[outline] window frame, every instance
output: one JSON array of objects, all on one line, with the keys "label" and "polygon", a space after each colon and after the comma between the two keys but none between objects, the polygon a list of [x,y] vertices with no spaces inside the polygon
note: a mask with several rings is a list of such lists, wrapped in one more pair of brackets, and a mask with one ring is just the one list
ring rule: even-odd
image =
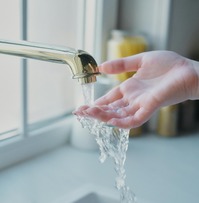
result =
[{"label": "window frame", "polygon": [[[21,89],[20,96],[21,100],[20,119],[19,129],[14,129],[0,134],[0,138],[5,138],[0,141],[0,169],[4,168],[53,149],[62,145],[66,145],[69,141],[73,119],[74,119],[70,111],[62,115],[30,125],[28,123],[28,119],[27,80],[27,59],[21,59]],[[77,47],[87,51],[93,55],[100,64],[104,59],[103,54],[106,48],[105,43],[109,36],[103,34],[116,27],[116,17],[118,0],[109,0],[108,2],[104,0],[81,0],[78,5],[77,12],[79,21],[78,30],[78,38]],[[21,0],[21,40],[27,40],[27,0]],[[114,9],[111,16],[106,8],[106,3]],[[108,24],[104,23],[104,19],[108,16],[109,20],[110,19]]]}]

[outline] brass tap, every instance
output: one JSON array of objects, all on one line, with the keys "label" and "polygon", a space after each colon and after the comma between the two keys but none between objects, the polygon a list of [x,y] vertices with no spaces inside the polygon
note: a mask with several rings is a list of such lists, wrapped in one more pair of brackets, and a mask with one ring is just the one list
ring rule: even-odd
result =
[{"label": "brass tap", "polygon": [[72,77],[73,79],[77,79],[81,83],[79,84],[84,84],[94,82],[96,81],[96,75],[100,74],[98,70],[96,61],[94,59],[91,55],[84,51],[80,50],[76,50],[71,48],[65,47],[59,47],[31,42],[25,41],[17,41],[19,42],[14,41],[0,40],[0,53],[10,55],[19,56],[24,58],[28,58],[63,64],[67,64],[70,68],[73,76]]}]

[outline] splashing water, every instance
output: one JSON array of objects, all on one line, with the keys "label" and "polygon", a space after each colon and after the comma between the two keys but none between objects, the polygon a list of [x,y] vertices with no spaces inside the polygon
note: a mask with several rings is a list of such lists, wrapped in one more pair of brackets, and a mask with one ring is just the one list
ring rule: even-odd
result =
[{"label": "splashing water", "polygon": [[[114,126],[110,126],[103,122],[101,122],[97,120],[86,117],[78,117],[79,122],[81,123],[83,128],[88,128],[90,134],[94,135],[97,143],[99,146],[100,151],[100,155],[99,159],[102,164],[108,157],[109,157],[113,159],[115,164],[115,170],[117,174],[115,181],[116,188],[120,191],[120,202],[123,203],[135,203],[136,201],[135,195],[125,183],[125,181],[126,175],[124,166],[125,164],[126,156],[126,152],[128,148],[129,138],[129,130],[125,129],[118,128]],[[92,105],[94,101],[94,84],[92,83],[90,84],[82,85],[85,104]]]},{"label": "splashing water", "polygon": [[84,99],[84,104],[91,105],[94,103],[94,83],[89,83],[87,84],[83,84],[82,87],[82,91]]}]

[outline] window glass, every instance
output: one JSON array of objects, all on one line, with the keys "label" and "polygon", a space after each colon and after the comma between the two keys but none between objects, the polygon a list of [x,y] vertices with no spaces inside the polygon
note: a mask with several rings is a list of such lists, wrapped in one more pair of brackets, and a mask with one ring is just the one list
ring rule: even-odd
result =
[{"label": "window glass", "polygon": [[[78,82],[71,79],[71,73],[67,65],[55,64],[47,62],[32,60],[28,60],[28,101],[29,123],[31,123],[51,117],[56,116],[74,108],[74,87]],[[77,6],[78,0],[41,0],[32,0],[28,2],[28,40],[31,41],[69,47],[76,48],[77,42]]]},{"label": "window glass", "polygon": [[[0,96],[1,94],[0,103],[0,134],[6,131],[18,128],[19,120],[19,114],[20,110],[19,106],[20,92],[19,88],[20,86],[20,59],[12,56],[7,56],[0,53]],[[19,39],[20,35],[20,15],[19,11],[20,7],[19,0],[7,0],[0,2],[0,29],[1,27],[0,35],[0,39]]]}]

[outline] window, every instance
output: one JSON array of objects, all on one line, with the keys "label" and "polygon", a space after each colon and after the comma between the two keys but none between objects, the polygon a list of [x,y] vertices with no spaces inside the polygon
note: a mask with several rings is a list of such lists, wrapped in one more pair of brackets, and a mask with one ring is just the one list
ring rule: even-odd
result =
[{"label": "window", "polygon": [[[74,108],[74,98],[72,95],[74,91],[70,87],[74,87],[77,81],[71,80],[71,74],[69,69],[66,65],[62,65],[53,63],[47,63],[42,61],[30,60],[28,62],[28,83],[27,88],[29,105],[28,108],[28,112],[29,124],[50,118],[58,116],[67,112]],[[40,0],[28,1],[28,14],[27,18],[28,32],[28,40],[33,41],[77,48],[78,28],[78,22],[76,8],[77,10],[78,1],[64,0],[60,1],[52,0],[51,1],[47,0],[40,1]]]},{"label": "window", "polygon": [[[4,167],[22,160],[65,143],[68,139],[70,132],[70,113],[75,107],[77,97],[75,97],[75,90],[81,88],[76,81],[72,80],[69,68],[65,65],[55,64],[41,61],[31,60],[23,60],[17,57],[0,54],[0,91],[1,95],[0,106],[0,168]],[[105,43],[109,32],[105,32],[114,28],[116,19],[115,17],[117,5],[117,0],[112,0],[108,1],[102,0],[34,0],[18,0],[14,1],[8,0],[0,3],[0,28],[1,26],[0,38],[8,40],[17,40],[21,39],[36,42],[72,47],[78,49],[83,49],[91,53],[100,63],[103,59],[103,54],[105,50]],[[110,8],[115,11],[112,17],[109,12]],[[108,16],[106,23],[102,22]]]},{"label": "window", "polygon": [[[74,82],[70,78],[70,71],[65,65],[54,64],[31,60],[24,64],[27,68],[27,71],[22,69],[23,73],[21,75],[21,59],[15,57],[0,55],[1,63],[1,93],[2,97],[0,106],[1,110],[1,120],[0,133],[21,128],[19,119],[24,115],[20,115],[20,102],[23,102],[23,107],[22,112],[27,112],[27,124],[31,124],[64,114],[74,108],[73,99],[68,91],[67,87],[72,85],[70,84]],[[68,12],[74,10],[77,6],[77,1],[63,1],[47,0],[41,1],[37,0],[33,1],[15,1],[14,6],[10,0],[2,3],[1,9],[1,19],[5,19],[0,21],[1,30],[0,37],[3,39],[20,39],[22,35],[26,36],[26,40],[72,47],[77,47],[77,35],[71,33],[77,33],[77,19],[76,12]],[[25,91],[27,91],[27,95],[22,95],[23,100],[27,101],[27,107],[24,101],[20,101],[20,96],[23,92],[20,88],[21,79],[25,80],[22,85],[27,85]],[[20,22],[21,15],[22,14],[24,19]],[[23,3],[23,6],[20,10],[20,4]],[[71,18],[73,19],[73,23],[71,23]],[[10,11],[10,5],[12,6]]]},{"label": "window", "polygon": [[[0,139],[5,138],[5,134],[3,137],[2,133],[19,127],[18,116],[19,118],[19,95],[20,97],[19,91],[20,81],[19,83],[20,77],[20,61],[17,57],[12,60],[11,61],[9,56],[0,55],[0,62],[1,66],[0,71],[0,92],[1,96],[0,103]],[[0,38],[18,39],[20,35],[20,28],[19,23],[20,15],[19,10],[15,10],[19,5],[19,1],[17,0],[13,2],[10,0],[3,2],[3,6],[0,6],[0,20],[0,27],[1,27]],[[10,13],[6,12],[10,9]],[[11,12],[14,15],[10,15]],[[9,6],[12,5],[12,7]]]}]

